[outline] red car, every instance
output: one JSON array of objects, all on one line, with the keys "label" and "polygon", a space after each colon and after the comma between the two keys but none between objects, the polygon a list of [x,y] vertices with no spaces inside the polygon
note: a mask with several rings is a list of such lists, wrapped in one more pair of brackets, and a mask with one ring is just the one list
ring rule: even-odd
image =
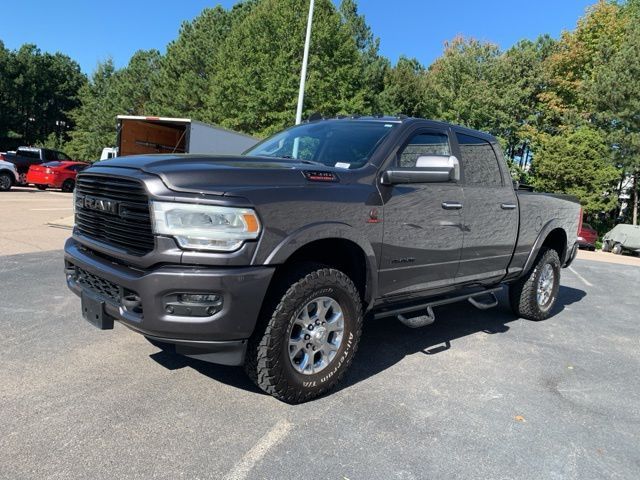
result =
[{"label": "red car", "polygon": [[90,165],[86,163],[71,161],[50,161],[52,162],[43,163],[39,165],[33,165],[29,168],[26,179],[28,184],[33,184],[39,189],[44,190],[47,188],[60,188],[65,192],[72,192],[75,187],[75,179],[78,173]]},{"label": "red car", "polygon": [[595,250],[595,244],[598,238],[598,234],[596,230],[592,228],[589,224],[583,223],[579,232],[577,239],[578,244],[579,248],[585,248],[591,250]]}]

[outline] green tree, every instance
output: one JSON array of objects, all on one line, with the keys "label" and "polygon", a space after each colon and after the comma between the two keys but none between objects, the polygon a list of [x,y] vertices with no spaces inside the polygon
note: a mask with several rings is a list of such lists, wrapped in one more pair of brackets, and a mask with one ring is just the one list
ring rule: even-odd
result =
[{"label": "green tree", "polygon": [[544,108],[542,113],[546,130],[550,133],[557,132],[564,125],[576,125],[588,119],[593,112],[594,107],[586,91],[594,70],[607,63],[610,56],[618,49],[624,38],[628,18],[622,14],[621,6],[614,2],[601,0],[587,10],[586,14],[578,22],[575,30],[563,32],[560,40],[544,65],[548,86],[540,96]]},{"label": "green tree", "polygon": [[501,51],[496,45],[475,40],[457,37],[445,45],[444,54],[429,67],[426,73],[423,89],[424,114],[430,117],[463,125],[476,129],[495,131],[497,124],[495,112],[499,105],[498,80],[498,64]]},{"label": "green tree", "polygon": [[152,100],[153,110],[160,115],[185,117],[204,118],[208,109],[207,99],[216,69],[216,53],[227,36],[232,26],[244,18],[258,1],[252,0],[239,3],[228,11],[220,6],[204,9],[195,19],[183,23],[177,39],[169,43],[166,54],[160,61],[160,70],[156,84],[152,92]]},{"label": "green tree", "polygon": [[2,140],[8,138],[13,124],[14,109],[12,107],[12,101],[13,91],[11,79],[11,52],[5,48],[4,44],[0,39],[0,150],[4,150]]},{"label": "green tree", "polygon": [[[257,3],[242,21],[233,26],[216,55],[216,68],[210,84],[207,120],[235,129],[260,135],[267,135],[293,123],[296,108],[297,94],[305,33],[308,3],[296,0],[264,0]],[[305,99],[305,116],[316,111],[327,115],[365,111],[366,107],[366,95],[359,83],[359,69],[352,67],[360,63],[360,53],[350,30],[345,26],[339,13],[330,0],[321,0],[316,2]]]},{"label": "green tree", "polygon": [[[27,144],[40,144],[53,132],[64,136],[67,128],[73,125],[67,113],[79,104],[78,91],[86,80],[77,63],[68,57],[59,53],[51,54],[41,52],[35,45],[25,44],[16,51],[10,52],[0,45],[0,124],[0,143]],[[10,143],[8,137],[14,139]]]},{"label": "green tree", "polygon": [[558,135],[540,134],[534,144],[533,183],[535,187],[541,190],[556,193],[564,193],[576,196],[580,201],[586,213],[591,214],[611,211],[617,202],[615,190],[620,173],[610,160],[611,152],[601,133],[592,127],[582,126],[576,129],[568,129]]},{"label": "green tree", "polygon": [[70,113],[77,127],[71,132],[71,138],[67,146],[68,154],[77,160],[94,161],[98,159],[102,148],[115,145],[116,136],[115,125],[115,116],[119,113],[123,113],[119,109],[118,100],[114,94],[114,87],[116,70],[112,60],[108,58],[106,61],[99,63],[89,82],[80,89],[81,106]]},{"label": "green tree", "polygon": [[102,148],[115,145],[116,139],[116,116],[120,114],[143,115],[156,113],[150,111],[151,94],[159,73],[160,53],[156,50],[140,50],[135,52],[127,66],[117,71],[111,59],[99,64],[89,83],[80,90],[81,106],[72,112],[72,117],[76,124],[76,128],[71,134],[71,139],[66,147],[74,158],[92,161],[98,159]]},{"label": "green tree", "polygon": [[342,17],[345,26],[352,36],[361,55],[358,64],[353,67],[359,69],[360,74],[356,79],[358,83],[358,88],[363,91],[364,111],[351,113],[384,113],[384,106],[379,96],[385,86],[385,77],[390,67],[389,60],[379,54],[380,39],[375,37],[364,16],[359,14],[356,0],[342,0],[339,7],[339,11]]},{"label": "green tree", "polygon": [[537,131],[544,128],[540,123],[540,94],[545,91],[547,85],[543,72],[543,65],[553,50],[556,42],[548,36],[544,35],[538,38],[535,42],[527,40],[520,41],[501,55],[498,60],[496,74],[492,82],[496,89],[497,95],[496,108],[493,113],[494,125],[491,132],[503,140],[506,156],[517,164],[520,171],[529,162],[531,142]]},{"label": "green tree", "polygon": [[424,76],[425,70],[421,64],[416,59],[412,59],[402,56],[394,67],[388,69],[384,77],[384,87],[381,93],[379,102],[384,113],[393,114],[401,114],[418,117],[423,115],[424,109],[423,90]]},{"label": "green tree", "polygon": [[634,21],[627,22],[623,40],[606,64],[598,65],[587,86],[589,100],[594,106],[593,121],[607,133],[616,161],[623,169],[624,173],[633,177],[633,185],[631,189],[632,203],[632,224],[638,225],[638,188],[640,173],[640,80],[640,28],[638,11],[632,9],[638,6],[632,3],[626,7],[631,10],[629,16],[635,16]]},{"label": "green tree", "polygon": [[141,115],[152,115],[158,113],[151,97],[154,89],[160,80],[160,69],[161,55],[159,51],[152,49],[150,50],[139,50],[132,56],[127,67],[116,72],[114,78],[113,91],[120,114]]}]

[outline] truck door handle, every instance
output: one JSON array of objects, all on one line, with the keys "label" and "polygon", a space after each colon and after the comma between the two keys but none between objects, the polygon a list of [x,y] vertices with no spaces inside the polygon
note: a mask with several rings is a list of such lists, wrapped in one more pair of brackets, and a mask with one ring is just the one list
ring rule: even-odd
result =
[{"label": "truck door handle", "polygon": [[502,203],[501,206],[502,209],[505,210],[511,210],[516,209],[517,205],[515,204]]},{"label": "truck door handle", "polygon": [[441,206],[442,206],[443,209],[450,210],[456,210],[461,209],[463,205],[461,203],[455,202],[442,202]]}]

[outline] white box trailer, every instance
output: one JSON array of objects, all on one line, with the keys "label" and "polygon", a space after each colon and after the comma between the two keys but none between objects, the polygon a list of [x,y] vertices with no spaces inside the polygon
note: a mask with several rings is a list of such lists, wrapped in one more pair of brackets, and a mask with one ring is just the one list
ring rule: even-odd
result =
[{"label": "white box trailer", "polygon": [[146,116],[136,116],[118,115],[117,120],[117,156],[122,156],[144,154],[198,153],[211,154],[239,154],[256,144],[259,140],[248,135],[190,119]]}]

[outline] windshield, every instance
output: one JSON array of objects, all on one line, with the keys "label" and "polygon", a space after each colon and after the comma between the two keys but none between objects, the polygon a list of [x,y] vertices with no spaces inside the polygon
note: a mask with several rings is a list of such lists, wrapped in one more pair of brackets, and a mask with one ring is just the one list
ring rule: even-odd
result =
[{"label": "windshield", "polygon": [[375,121],[328,120],[314,123],[300,125],[281,132],[267,139],[244,153],[246,155],[297,159],[315,162],[328,166],[349,169],[359,168],[366,164],[376,148],[379,144],[397,124]]}]

